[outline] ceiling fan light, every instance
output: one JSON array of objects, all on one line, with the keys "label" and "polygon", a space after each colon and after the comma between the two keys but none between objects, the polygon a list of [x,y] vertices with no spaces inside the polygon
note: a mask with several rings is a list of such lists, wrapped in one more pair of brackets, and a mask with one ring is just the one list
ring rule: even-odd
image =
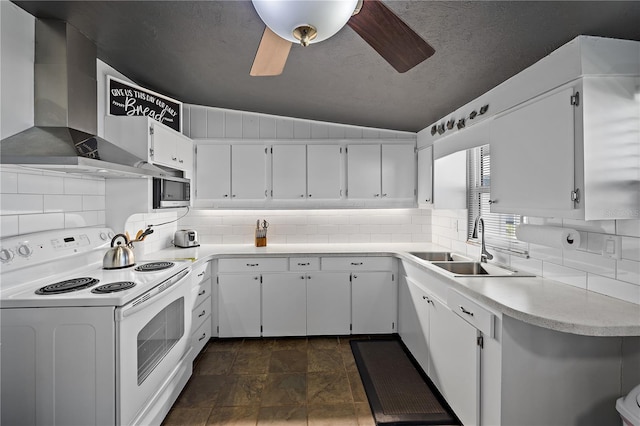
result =
[{"label": "ceiling fan light", "polygon": [[251,0],[259,16],[272,31],[282,38],[295,43],[299,41],[294,35],[294,31],[300,27],[314,27],[318,33],[315,38],[310,37],[309,43],[316,43],[327,39],[337,33],[347,22],[352,15],[358,3],[358,0]]}]

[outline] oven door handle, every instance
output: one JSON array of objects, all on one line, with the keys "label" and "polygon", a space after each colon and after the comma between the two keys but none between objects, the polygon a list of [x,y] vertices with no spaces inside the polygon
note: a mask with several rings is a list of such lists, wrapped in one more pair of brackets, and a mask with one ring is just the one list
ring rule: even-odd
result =
[{"label": "oven door handle", "polygon": [[156,298],[162,295],[168,289],[173,287],[191,274],[191,269],[187,268],[159,284],[150,290],[125,305],[118,311],[117,320],[121,320],[137,312],[147,306],[151,302],[155,301]]}]

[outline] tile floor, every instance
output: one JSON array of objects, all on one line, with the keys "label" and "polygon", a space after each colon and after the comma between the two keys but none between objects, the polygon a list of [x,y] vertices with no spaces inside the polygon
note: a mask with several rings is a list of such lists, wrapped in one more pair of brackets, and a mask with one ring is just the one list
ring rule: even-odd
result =
[{"label": "tile floor", "polygon": [[195,362],[193,375],[164,421],[163,426],[230,425],[250,425],[371,426],[375,425],[361,380],[354,361],[349,342],[352,338],[369,338],[365,336],[331,337],[240,339],[213,339]]}]

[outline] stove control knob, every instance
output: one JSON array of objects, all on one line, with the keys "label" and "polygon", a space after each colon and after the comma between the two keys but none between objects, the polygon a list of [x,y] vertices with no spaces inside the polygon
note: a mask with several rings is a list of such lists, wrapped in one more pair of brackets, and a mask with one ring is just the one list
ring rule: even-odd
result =
[{"label": "stove control knob", "polygon": [[8,249],[1,249],[0,252],[0,261],[3,263],[7,263],[14,259],[14,254],[12,250]]},{"label": "stove control knob", "polygon": [[23,257],[29,257],[33,254],[33,250],[28,244],[24,243],[20,245],[19,245],[17,249],[18,254]]}]

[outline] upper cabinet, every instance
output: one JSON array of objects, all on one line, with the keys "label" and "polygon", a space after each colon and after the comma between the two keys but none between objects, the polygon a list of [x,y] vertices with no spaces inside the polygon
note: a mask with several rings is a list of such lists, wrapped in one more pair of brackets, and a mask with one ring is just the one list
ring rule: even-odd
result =
[{"label": "upper cabinet", "polygon": [[361,145],[348,145],[347,176],[348,190],[347,195],[349,199],[378,200],[415,200],[416,192],[416,159],[415,146],[411,144],[365,144]]},{"label": "upper cabinet", "polygon": [[629,219],[640,217],[640,164],[637,160],[640,156],[640,103],[635,94],[640,83],[640,78],[628,76],[608,76],[604,77],[584,77],[575,82],[541,95],[496,117],[492,126],[491,147],[491,211],[527,215],[548,216],[590,220]]},{"label": "upper cabinet", "polygon": [[423,148],[418,151],[418,166],[417,201],[419,206],[433,204],[433,146],[428,146],[430,147]]},{"label": "upper cabinet", "polygon": [[438,158],[434,162],[434,177],[433,200],[434,208],[441,209],[466,209],[466,193],[467,189],[466,174],[466,164],[467,158],[466,151],[460,151]]},{"label": "upper cabinet", "polygon": [[331,141],[312,141],[305,143],[284,140],[273,143],[240,141],[228,143],[218,140],[201,140],[196,147],[196,174],[194,207],[263,208],[327,208],[380,207],[416,207],[416,163],[415,142],[359,143],[350,143]]},{"label": "upper cabinet", "polygon": [[183,171],[189,177],[193,168],[193,144],[191,139],[172,129],[148,117],[138,116],[134,117],[124,116],[105,116],[105,138],[126,150],[153,164]]}]

